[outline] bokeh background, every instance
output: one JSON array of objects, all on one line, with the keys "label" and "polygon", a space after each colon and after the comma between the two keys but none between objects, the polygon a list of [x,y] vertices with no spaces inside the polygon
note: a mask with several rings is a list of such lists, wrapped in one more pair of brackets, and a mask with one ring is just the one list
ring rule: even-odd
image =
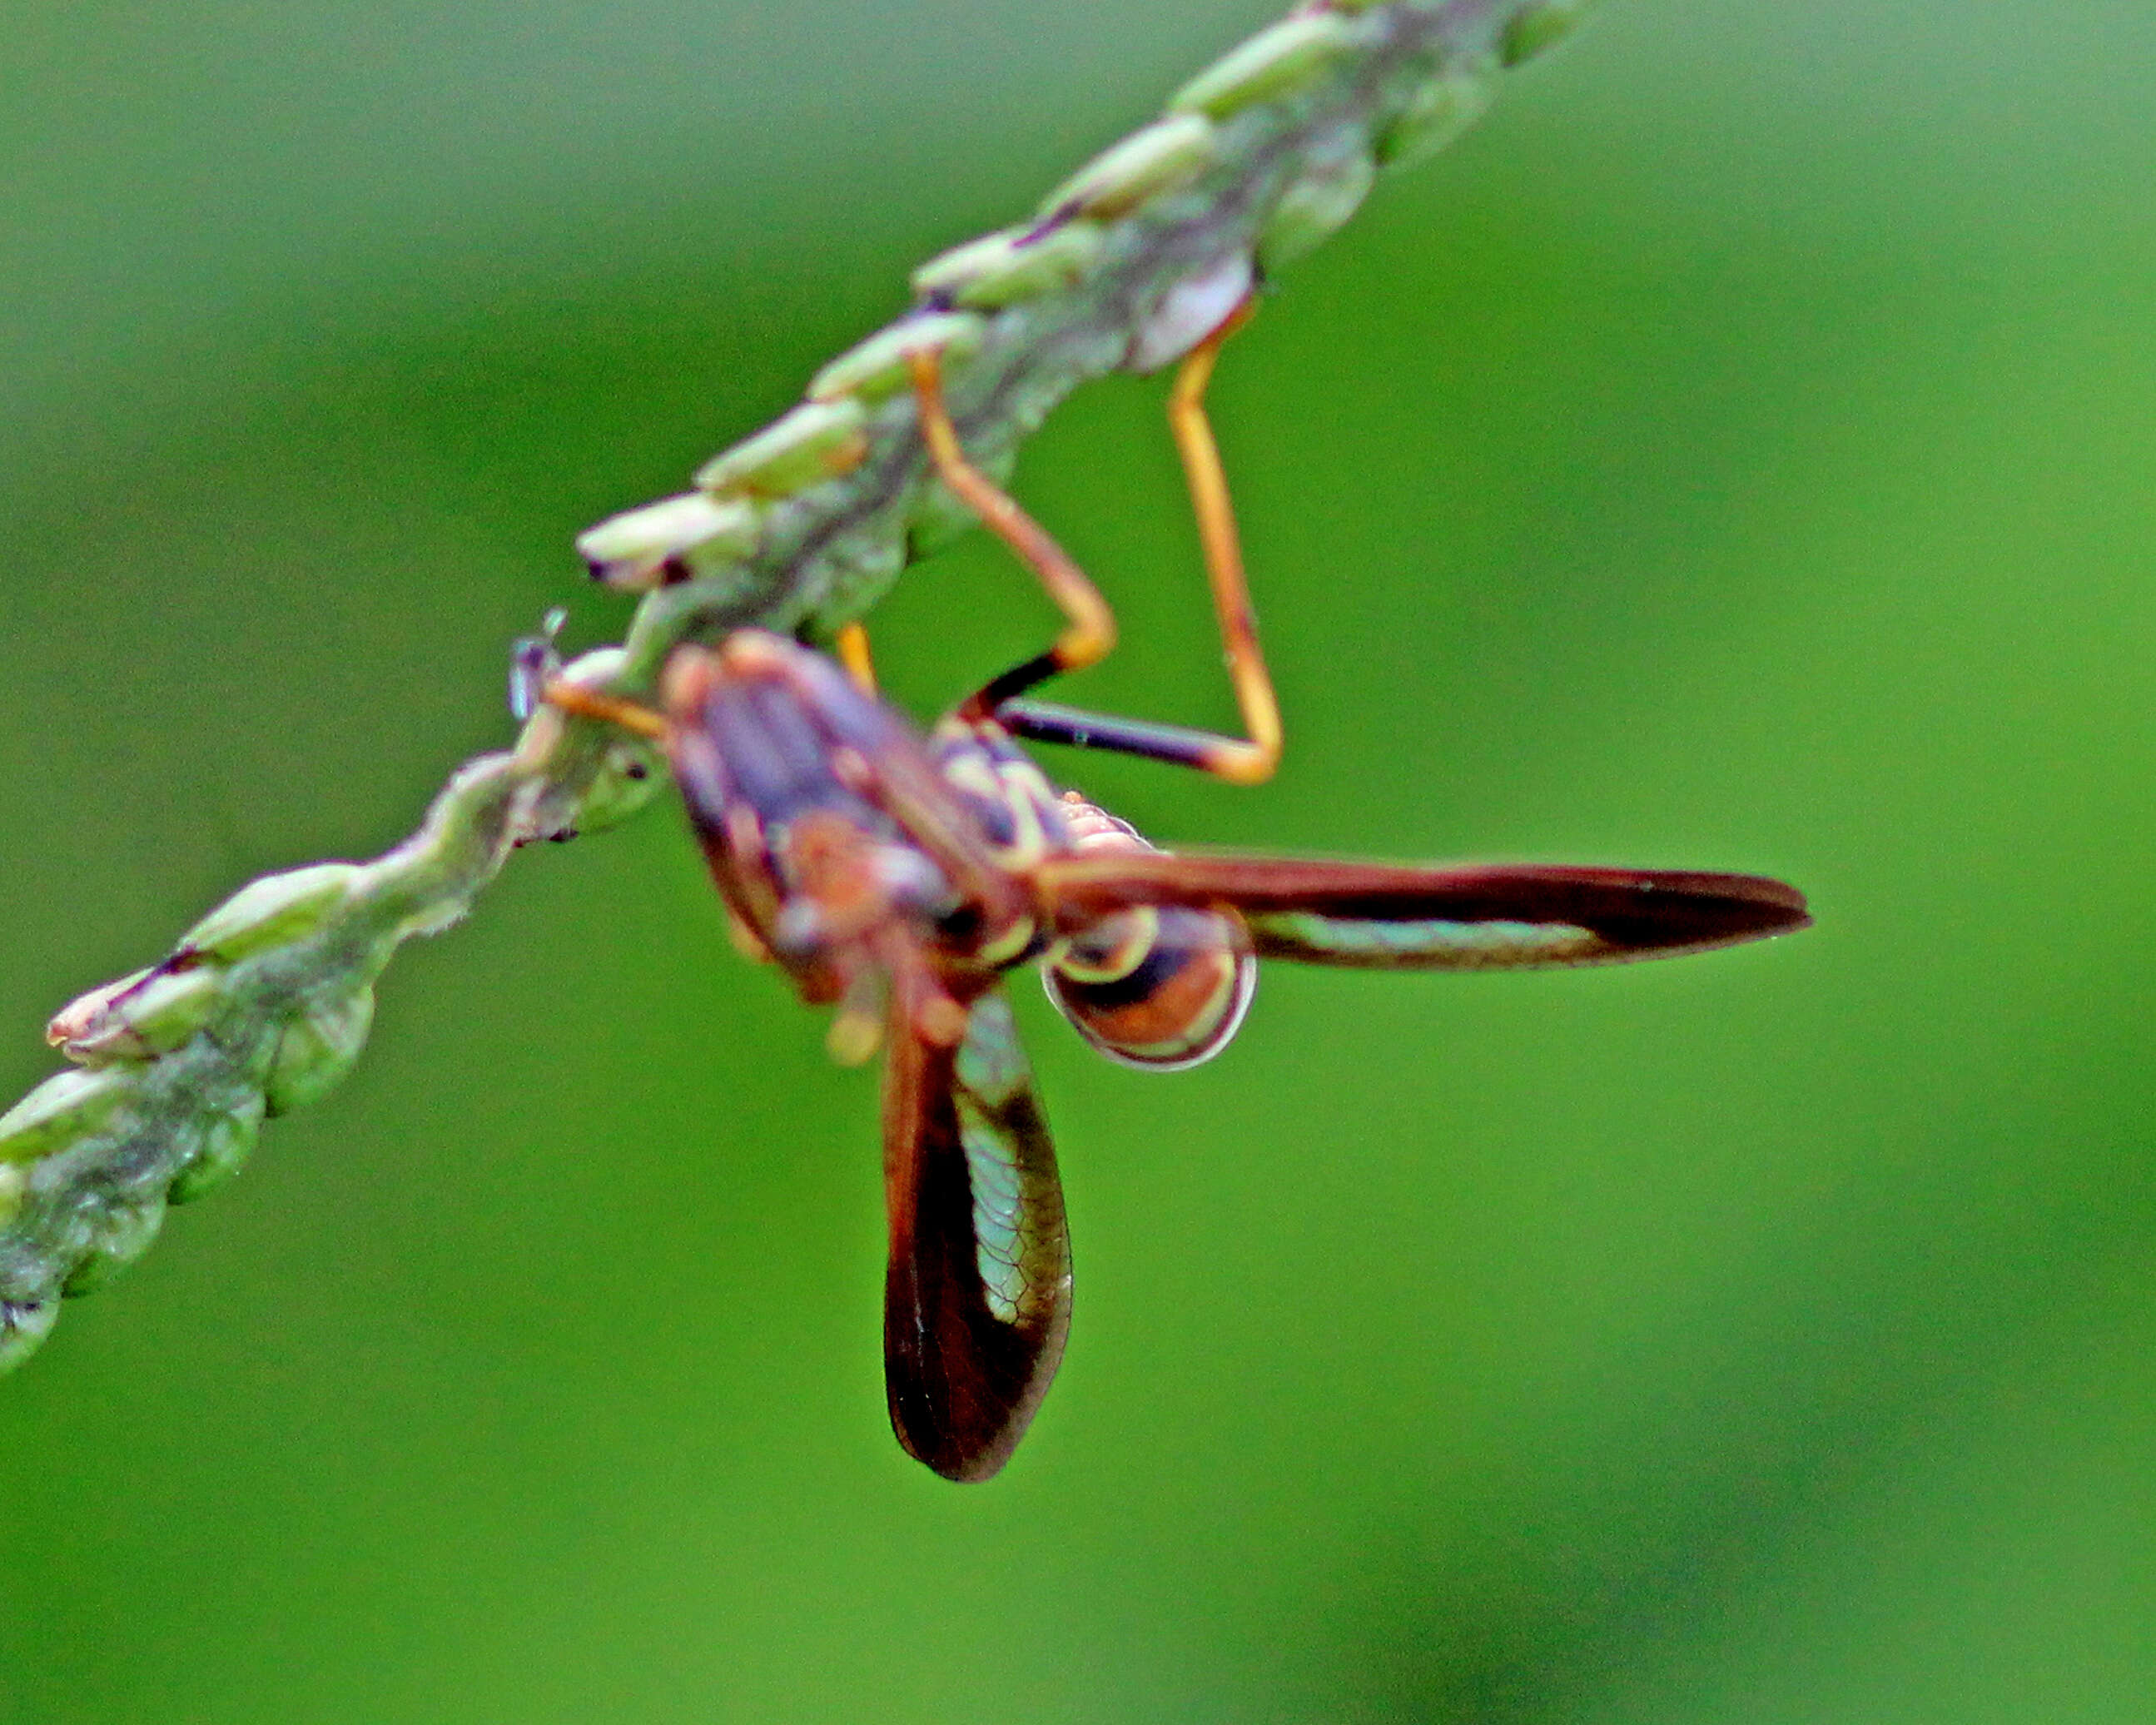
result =
[{"label": "bokeh background", "polygon": [[[872,1076],[828,1065],[819,1020],[735,957],[676,816],[516,861],[470,922],[391,971],[369,1055],[341,1092],[269,1130],[255,1163],[0,1389],[0,1722],[247,1721],[2145,1721],[2156,1689],[2156,915],[2148,884],[2156,828],[2156,21],[2128,0],[1835,0],[1806,8],[1625,0],[1294,273],[1227,362],[1215,397],[1292,740],[1276,784],[1236,792],[1143,766],[1059,762],[1162,837],[1399,855],[1504,855],[1767,870],[1812,891],[1820,927],[1779,946],[1625,972],[1478,979],[1271,973],[1240,1042],[1213,1067],[1168,1079],[1106,1066],[1019,990],[1064,1156],[1078,1252],[1077,1327],[1059,1386],[1004,1478],[955,1489],[898,1453],[880,1391],[880,1207]],[[458,759],[502,742],[505,644],[563,602],[578,644],[618,634],[626,608],[583,588],[569,540],[783,408],[819,362],[898,309],[912,262],[1005,219],[1275,9],[1271,0],[529,3],[35,1],[0,11],[1,1091],[35,1081],[50,1009],[136,964],[254,872],[393,843]],[[1229,713],[1153,381],[1089,389],[1027,451],[1019,490],[1102,577],[1128,644],[1081,692],[1118,709],[1203,722]],[[988,545],[918,568],[879,616],[888,680],[925,713],[1042,640],[1045,608]]]}]

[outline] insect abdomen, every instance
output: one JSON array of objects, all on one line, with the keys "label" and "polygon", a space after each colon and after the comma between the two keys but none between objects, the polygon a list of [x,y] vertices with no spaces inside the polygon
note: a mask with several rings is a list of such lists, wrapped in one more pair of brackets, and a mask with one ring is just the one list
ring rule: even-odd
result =
[{"label": "insect abdomen", "polygon": [[1196,1065],[1218,1053],[1238,1029],[1255,988],[1256,969],[1235,920],[1228,915],[1170,908],[1121,912],[1052,963],[1044,976],[1050,999],[1086,1040],[1112,1060],[1156,1070],[1174,1070]]},{"label": "insect abdomen", "polygon": [[[1106,917],[1065,944],[1043,972],[1049,998],[1085,1039],[1112,1060],[1153,1070],[1176,1070],[1194,1065],[1216,1055],[1238,1030],[1255,990],[1258,968],[1240,920],[1232,913],[1163,906],[1130,910]],[[1075,850],[1151,851],[1153,848],[1127,823],[1067,792],[1063,809]]]}]

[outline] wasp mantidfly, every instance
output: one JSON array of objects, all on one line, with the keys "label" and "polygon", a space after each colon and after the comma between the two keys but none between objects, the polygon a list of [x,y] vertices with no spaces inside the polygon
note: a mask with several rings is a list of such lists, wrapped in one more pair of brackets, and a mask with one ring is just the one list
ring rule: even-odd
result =
[{"label": "wasp mantidfly", "polygon": [[885,1333],[889,1414],[903,1447],[946,1478],[984,1480],[1008,1460],[1045,1393],[1063,1352],[1071,1304],[1065,1208],[1050,1136],[1000,981],[1014,967],[1045,963],[1055,1002],[1097,1047],[1135,1063],[1172,1067],[1205,1058],[1235,1032],[1260,957],[1383,969],[1527,968],[1664,957],[1789,932],[1809,922],[1803,896],[1779,880],[1740,875],[1533,865],[1431,867],[1158,851],[1091,804],[1056,793],[978,696],[925,736],[830,658],[779,635],[744,629],[711,646],[677,648],[663,675],[661,711],[556,680],[543,695],[562,710],[629,726],[662,742],[716,882],[743,946],[787,970],[806,1000],[837,1008],[829,1045],[849,1061],[886,1050],[883,1124],[889,1237]]}]

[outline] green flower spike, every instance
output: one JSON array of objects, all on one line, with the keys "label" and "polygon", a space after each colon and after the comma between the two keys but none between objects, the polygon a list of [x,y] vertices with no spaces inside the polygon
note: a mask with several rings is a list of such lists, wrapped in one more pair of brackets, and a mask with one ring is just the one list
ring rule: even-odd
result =
[{"label": "green flower spike", "polygon": [[48,1028],[48,1041],[80,1065],[95,1066],[121,1061],[149,1060],[179,1046],[205,1025],[222,1002],[222,978],[214,963],[199,960],[182,968],[156,967],[78,1000],[54,1018]]},{"label": "green flower spike", "polygon": [[1549,48],[1573,31],[1587,8],[1590,0],[1543,0],[1542,3],[1524,8],[1509,23],[1500,38],[1502,59],[1507,66],[1517,65]]},{"label": "green flower spike", "polygon": [[905,391],[909,384],[908,357],[917,352],[941,352],[947,364],[955,364],[979,349],[986,327],[983,318],[964,311],[913,316],[875,333],[825,366],[812,380],[808,393],[810,400],[819,403],[851,395],[866,404],[878,404]]},{"label": "green flower spike", "polygon": [[1184,113],[1159,121],[1106,151],[1043,201],[1040,213],[1045,218],[1068,212],[1096,218],[1109,218],[1130,213],[1147,201],[1185,185],[1214,162],[1218,142],[1215,127],[1202,115]]},{"label": "green flower spike", "polygon": [[593,578],[615,591],[631,593],[647,593],[673,575],[691,578],[734,565],[755,548],[759,530],[759,513],[752,503],[739,498],[716,499],[698,490],[625,511],[585,531],[575,542]]},{"label": "green flower spike", "polygon": [[1495,95],[1495,65],[1466,65],[1452,68],[1417,89],[1377,139],[1376,160],[1387,169],[1404,168],[1423,160],[1450,144],[1486,112]]},{"label": "green flower spike", "polygon": [[1352,20],[1335,11],[1293,15],[1260,33],[1184,85],[1167,105],[1171,113],[1197,113],[1219,121],[1256,103],[1289,97],[1322,78],[1337,59],[1366,39]]},{"label": "green flower spike", "polygon": [[1098,259],[1104,243],[1102,229],[1094,222],[1072,218],[1050,227],[1036,225],[1005,229],[964,244],[916,268],[910,280],[915,292],[924,298],[944,296],[957,306],[978,310],[994,310],[1076,285]]},{"label": "green flower spike", "polygon": [[1337,156],[1316,162],[1285,189],[1260,234],[1256,253],[1260,267],[1270,275],[1299,259],[1344,225],[1360,207],[1375,180],[1376,163],[1359,137],[1348,137]]},{"label": "green flower spike", "polygon": [[698,488],[717,495],[742,493],[767,498],[783,497],[850,471],[866,452],[861,404],[849,398],[806,403],[759,433],[710,461],[694,477]]}]

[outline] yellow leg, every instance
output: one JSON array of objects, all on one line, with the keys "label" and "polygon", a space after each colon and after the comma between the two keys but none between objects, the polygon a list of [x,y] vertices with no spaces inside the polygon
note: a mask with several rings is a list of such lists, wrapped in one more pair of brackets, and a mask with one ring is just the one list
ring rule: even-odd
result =
[{"label": "yellow leg", "polygon": [[924,438],[937,475],[1037,575],[1068,621],[1052,648],[989,682],[957,709],[968,720],[1000,716],[1017,734],[1188,764],[1235,783],[1255,784],[1271,777],[1281,757],[1283,738],[1276,699],[1260,649],[1225,475],[1203,405],[1219,347],[1250,315],[1248,301],[1185,357],[1170,393],[1168,415],[1193,501],[1231,685],[1247,736],[1240,738],[1086,713],[1017,698],[1053,675],[1098,661],[1114,644],[1114,618],[1097,590],[1065,552],[1018,504],[967,460],[942,398],[939,357],[933,351],[909,356]]},{"label": "yellow leg", "polygon": [[546,685],[542,694],[546,703],[571,715],[615,724],[634,733],[662,741],[668,732],[665,716],[642,703],[598,691],[569,680],[557,679]]},{"label": "yellow leg", "polygon": [[1167,417],[1185,473],[1199,533],[1228,670],[1248,741],[1224,738],[1205,764],[1207,770],[1234,783],[1255,784],[1270,778],[1281,757],[1283,730],[1276,696],[1260,645],[1224,470],[1203,403],[1221,346],[1250,316],[1255,302],[1248,301],[1187,356],[1178,372],[1168,398]]},{"label": "yellow leg", "polygon": [[873,697],[878,691],[868,633],[864,624],[857,622],[844,625],[838,632],[834,644],[837,657],[861,691]]},{"label": "yellow leg", "polygon": [[942,398],[939,353],[927,350],[908,357],[925,439],[937,475],[1035,574],[1068,621],[1051,648],[987,685],[960,709],[968,718],[990,717],[1002,701],[1059,673],[1096,664],[1112,649],[1116,634],[1113,614],[1096,587],[1055,540],[1010,497],[967,460]]}]

